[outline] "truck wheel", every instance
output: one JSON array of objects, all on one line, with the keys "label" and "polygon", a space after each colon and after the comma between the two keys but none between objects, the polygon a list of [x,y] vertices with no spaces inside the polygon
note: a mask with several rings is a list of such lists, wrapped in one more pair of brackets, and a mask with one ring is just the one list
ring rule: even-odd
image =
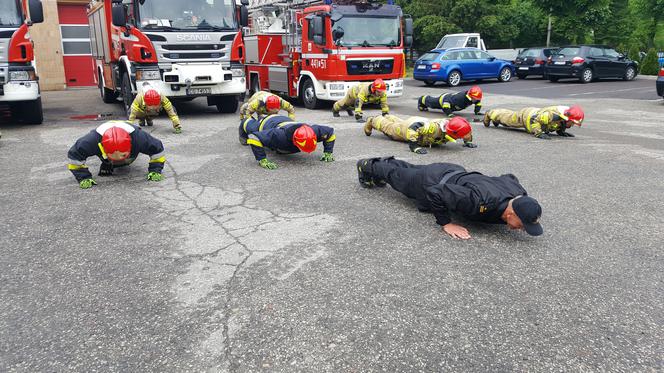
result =
[{"label": "truck wheel", "polygon": [[30,124],[34,124],[38,125],[43,123],[43,114],[41,97],[36,100],[23,102],[17,107],[20,111],[19,116],[25,123]]},{"label": "truck wheel", "polygon": [[250,89],[250,93],[249,91],[250,96],[255,94],[255,93],[260,91],[260,86],[258,77],[256,75],[252,75],[251,80]]},{"label": "truck wheel", "polygon": [[132,90],[131,82],[128,74],[126,72],[123,76],[122,81],[121,92],[123,100],[123,104],[127,117],[130,115],[132,102],[133,104],[134,96]]},{"label": "truck wheel", "polygon": [[321,107],[321,101],[317,99],[313,82],[307,77],[303,83],[302,82],[301,98],[306,109],[317,109]]},{"label": "truck wheel", "polygon": [[106,103],[115,103],[117,98],[117,94],[115,92],[104,87],[103,84],[101,72],[98,72],[98,86],[100,90],[100,94],[103,102]]},{"label": "truck wheel", "polygon": [[218,112],[223,113],[235,113],[239,106],[238,96],[219,96],[216,105]]}]

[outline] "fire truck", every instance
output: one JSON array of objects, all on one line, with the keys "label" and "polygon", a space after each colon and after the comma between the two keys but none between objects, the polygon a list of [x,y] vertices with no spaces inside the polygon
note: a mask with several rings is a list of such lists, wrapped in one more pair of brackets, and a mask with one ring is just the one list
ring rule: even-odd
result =
[{"label": "fire truck", "polygon": [[413,23],[411,18],[403,15],[401,8],[389,0],[384,5],[372,1],[338,0],[334,3],[330,0],[253,0],[249,7],[251,27],[246,30],[244,40],[246,52],[245,66],[249,91],[267,90],[286,97],[299,98],[307,108],[314,109],[321,106],[322,101],[342,99],[349,88],[359,83],[381,78],[387,83],[387,97],[397,97],[403,95],[403,79],[405,72],[404,46],[412,44]]},{"label": "fire truck", "polygon": [[41,95],[38,80],[34,65],[34,46],[28,31],[29,27],[33,24],[43,22],[43,11],[41,1],[37,0],[0,0],[0,103],[8,104],[13,117],[26,123],[33,124],[42,124],[43,118]]},{"label": "fire truck", "polygon": [[128,112],[136,94],[151,87],[168,97],[178,100],[188,101],[198,97],[206,97],[208,106],[216,106],[219,112],[231,113],[237,110],[239,100],[246,91],[244,68],[241,62],[245,51],[239,25],[247,25],[247,0],[240,7],[232,0],[92,0],[88,6],[92,53],[96,63],[96,78],[102,100],[107,103],[116,102],[119,96]]}]

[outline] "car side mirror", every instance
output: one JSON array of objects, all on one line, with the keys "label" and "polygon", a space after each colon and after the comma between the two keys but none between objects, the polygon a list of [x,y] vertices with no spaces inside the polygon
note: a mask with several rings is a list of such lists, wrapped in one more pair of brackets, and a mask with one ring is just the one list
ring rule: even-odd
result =
[{"label": "car side mirror", "polygon": [[32,24],[41,23],[44,21],[44,18],[42,2],[41,0],[30,0],[29,3],[29,15],[30,21]]},{"label": "car side mirror", "polygon": [[623,60],[627,57],[623,54],[619,54],[618,57],[619,60]]},{"label": "car side mirror", "polygon": [[490,58],[489,56],[489,61],[495,61],[496,59],[496,57],[492,56]]},{"label": "car side mirror", "polygon": [[116,5],[112,7],[112,22],[114,26],[121,27],[126,27],[127,23],[127,16],[126,11],[123,5]]}]

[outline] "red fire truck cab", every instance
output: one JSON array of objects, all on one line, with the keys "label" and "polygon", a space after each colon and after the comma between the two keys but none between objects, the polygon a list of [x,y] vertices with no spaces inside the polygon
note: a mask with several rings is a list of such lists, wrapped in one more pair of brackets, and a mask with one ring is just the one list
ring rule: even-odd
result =
[{"label": "red fire truck cab", "polygon": [[244,69],[242,62],[244,50],[239,26],[247,23],[247,0],[241,0],[242,6],[238,6],[234,0],[91,0],[88,11],[91,34],[91,49],[96,62],[96,76],[103,101],[112,104],[119,96],[128,112],[135,95],[149,87],[159,90],[162,95],[182,100],[189,100],[199,97],[206,97],[208,105],[215,105],[220,112],[236,112],[238,105],[238,99],[244,95],[246,88]]},{"label": "red fire truck cab", "polygon": [[412,19],[403,16],[401,8],[390,1],[386,4],[363,1],[338,1],[334,4],[329,0],[254,0],[250,5],[250,29],[246,30],[244,40],[246,51],[245,66],[249,91],[267,90],[290,98],[300,98],[306,107],[311,109],[318,108],[323,100],[338,100],[344,97],[347,90],[357,84],[381,78],[388,84],[387,97],[397,97],[403,95],[403,79],[405,71],[404,46],[412,44]]},{"label": "red fire truck cab", "polygon": [[43,118],[41,96],[38,77],[34,65],[34,46],[28,31],[29,27],[33,24],[43,22],[43,11],[41,1],[37,0],[2,0],[0,8],[0,103],[8,104],[13,117],[26,123],[33,124],[42,124]]}]

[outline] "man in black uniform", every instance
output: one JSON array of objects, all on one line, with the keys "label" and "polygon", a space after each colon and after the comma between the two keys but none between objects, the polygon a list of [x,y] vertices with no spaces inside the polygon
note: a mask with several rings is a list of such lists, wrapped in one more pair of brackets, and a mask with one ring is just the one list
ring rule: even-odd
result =
[{"label": "man in black uniform", "polygon": [[423,111],[428,111],[428,109],[442,109],[446,115],[451,116],[453,112],[463,110],[471,105],[475,104],[474,111],[475,115],[479,115],[481,111],[482,105],[481,101],[483,96],[483,92],[479,86],[472,86],[469,90],[455,93],[448,93],[438,96],[421,96],[418,101],[418,110]]},{"label": "man in black uniform", "polygon": [[414,200],[418,209],[423,212],[433,212],[437,222],[447,234],[454,238],[465,239],[472,238],[465,227],[452,223],[449,213],[455,213],[470,220],[496,224],[507,224],[510,229],[525,229],[528,234],[535,236],[541,235],[544,231],[538,221],[542,211],[538,202],[527,194],[514,175],[508,174],[496,177],[489,177],[477,172],[468,172],[461,166],[449,163],[438,163],[427,165],[415,165],[389,157],[362,159],[357,163],[359,183],[364,187],[383,186],[389,184],[396,190]]}]

